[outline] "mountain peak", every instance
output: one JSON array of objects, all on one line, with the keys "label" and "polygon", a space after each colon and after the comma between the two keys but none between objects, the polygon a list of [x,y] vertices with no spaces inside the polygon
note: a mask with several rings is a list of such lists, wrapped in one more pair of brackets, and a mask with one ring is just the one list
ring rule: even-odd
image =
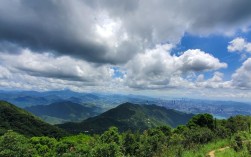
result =
[{"label": "mountain peak", "polygon": [[136,130],[142,131],[149,128],[158,126],[163,125],[168,125],[172,127],[175,127],[182,124],[186,124],[193,115],[180,112],[173,110],[167,109],[163,107],[155,105],[141,105],[127,102],[107,111],[100,115],[85,120],[80,123],[67,123],[59,125],[58,126],[67,130],[74,133],[85,132],[96,133],[100,133],[108,129],[109,127],[114,126],[118,127],[119,131],[123,132],[129,130],[134,131],[138,131]]}]

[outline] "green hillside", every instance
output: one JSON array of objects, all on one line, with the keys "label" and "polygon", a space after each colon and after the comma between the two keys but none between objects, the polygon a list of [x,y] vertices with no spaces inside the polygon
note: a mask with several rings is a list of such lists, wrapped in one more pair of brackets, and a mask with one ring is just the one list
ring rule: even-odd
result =
[{"label": "green hillside", "polygon": [[9,130],[12,130],[19,133],[29,136],[45,136],[56,137],[60,137],[65,134],[65,132],[58,128],[54,126],[48,124],[44,122],[30,113],[9,103],[4,101],[0,101],[0,136]]},{"label": "green hillside", "polygon": [[83,105],[69,101],[59,101],[61,102],[57,102],[47,105],[39,105],[28,107],[27,107],[24,109],[32,113],[41,118],[45,121],[51,124],[57,124],[69,121],[73,121],[78,122],[76,121],[81,121],[90,117],[92,117],[98,114],[97,112],[99,108],[94,106]]},{"label": "green hillside", "polygon": [[[35,130],[36,132],[40,132],[38,125],[32,126],[37,122],[41,123],[40,120],[25,111],[5,102],[1,102],[1,117],[1,126],[6,123],[13,128],[19,126],[17,130],[7,132],[0,136],[0,157],[15,157],[44,156],[51,157],[55,156],[74,157],[80,156],[87,157],[122,157],[126,156],[155,157],[199,157],[206,156],[227,157],[231,156],[236,157],[240,156],[247,157],[251,155],[251,133],[250,128],[251,120],[251,116],[236,116],[221,120],[214,119],[212,115],[208,114],[199,114],[192,117],[185,125],[181,125],[175,128],[171,128],[167,126],[160,126],[147,129],[142,132],[134,132],[128,131],[120,133],[117,127],[111,127],[101,134],[89,135],[81,133],[77,135],[64,136],[60,138],[48,137],[50,134],[38,137],[24,136],[19,132],[27,134],[27,129]],[[142,123],[144,123],[144,118],[148,118],[146,126],[169,122],[173,125],[184,120],[179,118],[189,115],[153,105],[142,106],[134,104],[127,103],[119,106],[101,115],[94,118],[93,123],[100,120],[96,126],[100,125],[107,126],[102,124],[107,122],[111,118],[115,118],[114,124],[119,119],[120,124],[131,126]],[[162,120],[163,116],[167,118],[167,113],[172,114],[171,118],[167,120]],[[27,119],[31,124],[24,123],[23,119]],[[50,129],[47,124],[44,130]],[[126,124],[126,119],[130,120]],[[107,120],[102,122],[102,119]],[[80,123],[79,126],[84,125]],[[32,117],[30,120],[28,117]],[[20,127],[26,125],[26,127]]]},{"label": "green hillside", "polygon": [[137,130],[141,131],[158,126],[163,125],[168,125],[172,127],[175,127],[182,124],[186,124],[193,115],[184,113],[158,106],[154,105],[141,105],[129,103],[125,103],[121,105],[108,111],[98,116],[90,118],[85,120],[80,123],[68,123],[57,125],[60,127],[70,132],[75,133],[84,132],[95,133],[99,133],[103,132],[109,128],[109,127],[114,126],[118,127],[119,131],[127,131],[125,130],[137,131]]}]

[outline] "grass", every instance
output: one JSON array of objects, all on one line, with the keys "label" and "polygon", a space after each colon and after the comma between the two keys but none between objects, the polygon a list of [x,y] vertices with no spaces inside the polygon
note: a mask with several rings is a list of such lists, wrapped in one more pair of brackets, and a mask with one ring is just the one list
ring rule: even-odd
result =
[{"label": "grass", "polygon": [[215,156],[218,157],[246,157],[250,156],[246,148],[245,147],[242,151],[236,152],[234,149],[230,148],[228,149],[227,149],[223,151],[216,151]]},{"label": "grass", "polygon": [[187,151],[184,151],[182,156],[185,157],[205,157],[209,151],[224,147],[228,145],[229,145],[230,141],[229,139],[223,139],[225,140],[221,140],[209,143],[201,146],[196,149],[191,150]]},{"label": "grass", "polygon": [[[223,139],[225,140],[221,140],[214,142],[209,143],[201,146],[196,149],[191,150],[183,152],[183,157],[205,157],[209,151],[215,150],[228,146],[230,146],[233,139],[232,140],[228,139]],[[232,148],[226,149],[223,151],[216,151],[215,154],[216,157],[246,157],[251,156],[251,154],[249,154],[247,147],[247,141],[251,139],[251,137],[249,133],[244,131],[245,132],[239,132],[239,134],[242,138],[244,140],[243,145],[243,149],[237,152]]]}]

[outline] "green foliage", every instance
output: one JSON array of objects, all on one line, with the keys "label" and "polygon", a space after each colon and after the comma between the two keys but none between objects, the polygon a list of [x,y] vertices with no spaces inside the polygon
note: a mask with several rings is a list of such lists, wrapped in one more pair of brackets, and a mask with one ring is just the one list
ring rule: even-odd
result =
[{"label": "green foliage", "polygon": [[249,131],[250,123],[250,118],[251,117],[247,116],[238,115],[234,117],[230,117],[227,121],[226,124],[226,128],[227,128],[233,133],[235,133],[239,131]]},{"label": "green foliage", "polygon": [[176,127],[182,124],[186,124],[193,115],[184,113],[158,106],[154,105],[141,105],[129,103],[125,103],[121,105],[108,111],[98,116],[91,118],[85,120],[80,123],[68,123],[57,125],[60,127],[67,130],[72,133],[87,132],[92,134],[95,133],[102,133],[112,126],[116,126],[119,130],[119,132],[123,132],[129,130],[134,132],[138,131],[142,132],[147,129],[155,127],[164,125],[168,125],[172,127]]},{"label": "green foliage", "polygon": [[236,135],[234,138],[234,139],[231,144],[231,147],[237,152],[243,149],[243,143],[242,142],[243,140],[240,135]]},{"label": "green foliage", "polygon": [[217,149],[225,147],[229,145],[230,140],[228,139],[220,139],[222,140],[217,140],[206,144],[200,145],[199,144],[196,148],[192,149],[187,149],[183,151],[182,156],[183,157],[203,157],[207,156],[208,152],[212,151],[213,150],[217,150]]},{"label": "green foliage", "polygon": [[[87,135],[81,134],[78,135],[65,137],[59,140],[56,147],[56,151],[59,156],[89,156],[91,152],[91,151],[96,144],[95,143],[95,139],[92,137]],[[97,139],[96,141],[98,141]]]},{"label": "green foliage", "polygon": [[8,130],[12,130],[27,136],[44,136],[56,137],[58,138],[63,136],[67,134],[62,130],[54,126],[48,124],[42,121],[36,117],[22,109],[15,106],[9,103],[2,101],[0,101],[0,135],[4,134]]},{"label": "green foliage", "polygon": [[208,114],[199,114],[195,116],[190,119],[187,125],[189,128],[198,127],[198,126],[201,127],[208,127],[206,128],[213,129],[214,127],[214,120],[212,115]]},{"label": "green foliage", "polygon": [[12,157],[10,156],[17,157],[27,157],[31,156],[32,153],[33,155],[34,150],[33,150],[31,145],[28,141],[28,139],[22,135],[19,134],[12,131],[9,131],[4,134],[4,135],[0,137],[0,156],[3,157]]},{"label": "green foliage", "polygon": [[226,138],[230,136],[231,136],[231,132],[230,129],[223,126],[219,126],[214,130],[217,137],[222,138]]},{"label": "green foliage", "polygon": [[124,134],[123,137],[122,143],[123,153],[124,154],[128,156],[132,156],[138,153],[140,145],[140,141],[139,134],[134,134],[130,132],[128,132]]},{"label": "green foliage", "polygon": [[55,150],[57,142],[57,140],[53,138],[47,137],[32,137],[30,140],[30,142],[37,151],[36,150],[37,155],[46,157],[55,156],[56,154],[55,155]]},{"label": "green foliage", "polygon": [[[248,156],[251,152],[251,143],[246,143],[251,137],[249,132],[250,117],[246,116],[240,116],[232,117],[227,120],[214,120],[212,116],[208,114],[200,114],[195,116],[185,125],[178,126],[177,128],[173,129],[166,125],[162,126],[160,121],[157,126],[153,125],[153,120],[163,116],[155,106],[150,106],[142,112],[142,107],[135,105],[127,105],[120,107],[121,112],[116,113],[117,109],[111,113],[103,114],[105,120],[112,122],[110,124],[114,123],[110,118],[122,118],[114,124],[123,128],[111,127],[101,134],[95,135],[91,135],[81,134],[57,138],[46,136],[42,136],[46,130],[41,131],[41,127],[35,123],[29,126],[33,131],[37,132],[38,136],[32,137],[22,135],[13,131],[8,131],[0,136],[0,156],[7,157],[13,156],[16,157],[30,156],[41,157],[55,157],[59,156],[66,157],[117,157],[124,156],[159,157],[163,156],[182,157],[200,157],[204,156],[211,150],[230,145],[230,142],[232,147],[227,151],[228,155],[239,156]],[[1,108],[7,107],[6,114],[0,117],[5,118],[5,121],[1,121],[0,131],[9,127],[13,127],[10,119],[16,121],[15,126],[19,123],[13,114],[9,114],[9,108],[13,107],[8,104],[3,104]],[[120,133],[126,128],[122,122],[129,118],[128,123],[135,120],[139,127],[145,129],[138,131],[134,130]],[[17,117],[22,116],[32,116],[36,121],[40,120],[19,108],[14,108],[11,112],[19,113]],[[150,118],[143,114],[146,113],[156,118]],[[23,127],[21,132],[28,132]],[[123,111],[124,115],[119,115]],[[145,119],[147,123],[142,123]],[[75,124],[71,129],[75,129]],[[153,126],[145,126],[149,124]],[[136,127],[137,124],[132,125]]]},{"label": "green foliage", "polygon": [[251,155],[251,142],[249,140],[246,145],[247,149],[249,155]]},{"label": "green foliage", "polygon": [[95,157],[117,157],[121,156],[121,157],[124,155],[120,152],[120,148],[116,143],[112,142],[113,143],[101,143],[95,146],[93,151],[92,154]]},{"label": "green foliage", "polygon": [[213,140],[214,136],[213,132],[208,128],[204,127],[200,128],[196,128],[190,129],[185,132],[184,133],[185,139],[184,143],[186,147],[190,148],[197,144],[204,144],[209,142]]},{"label": "green foliage", "polygon": [[172,133],[172,129],[170,127],[166,126],[160,126],[156,128],[158,130],[162,132],[166,137],[170,137]]},{"label": "green foliage", "polygon": [[109,130],[105,132],[101,135],[100,139],[102,143],[111,143],[113,142],[117,144],[120,144],[120,137],[118,132],[118,128],[114,127],[110,127],[112,128],[109,128]]},{"label": "green foliage", "polygon": [[24,109],[40,117],[47,122],[53,124],[59,124],[63,122],[72,121],[81,121],[90,117],[96,116],[97,115],[96,111],[98,108],[99,107],[89,106],[86,104],[82,104],[74,103],[70,101],[59,101],[61,102],[57,102],[47,105],[39,105],[28,107],[27,107]]}]

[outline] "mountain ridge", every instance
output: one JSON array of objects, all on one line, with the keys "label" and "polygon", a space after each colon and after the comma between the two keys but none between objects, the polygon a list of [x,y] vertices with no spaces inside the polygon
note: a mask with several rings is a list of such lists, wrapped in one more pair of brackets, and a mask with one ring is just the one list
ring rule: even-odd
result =
[{"label": "mountain ridge", "polygon": [[5,101],[0,101],[0,134],[3,134],[9,130],[12,130],[18,132],[27,136],[44,136],[57,137],[61,137],[67,133],[61,129],[60,129],[55,126],[53,126],[44,122],[39,118],[28,112],[16,106]]},{"label": "mountain ridge", "polygon": [[[99,107],[89,106],[86,104],[79,104],[74,102],[68,101],[57,101],[59,102],[52,103],[48,105],[42,105],[32,106],[24,108],[26,110],[40,117],[47,122],[53,124],[50,120],[56,119],[60,120],[58,121],[59,123],[63,122],[75,121],[75,122],[83,120],[96,115],[98,114]],[[61,122],[60,121],[61,118]]]},{"label": "mountain ridge", "polygon": [[89,118],[79,123],[72,123],[72,122],[56,125],[72,133],[86,132],[93,133],[100,133],[108,129],[109,127],[114,126],[118,127],[119,131],[123,132],[128,130],[135,131],[142,131],[146,129],[158,126],[164,125],[168,125],[172,127],[176,127],[182,124],[186,124],[193,114],[189,114],[181,112],[171,109],[167,109],[163,107],[155,105],[143,105],[128,103],[128,102],[120,105],[101,114],[97,116]]}]

